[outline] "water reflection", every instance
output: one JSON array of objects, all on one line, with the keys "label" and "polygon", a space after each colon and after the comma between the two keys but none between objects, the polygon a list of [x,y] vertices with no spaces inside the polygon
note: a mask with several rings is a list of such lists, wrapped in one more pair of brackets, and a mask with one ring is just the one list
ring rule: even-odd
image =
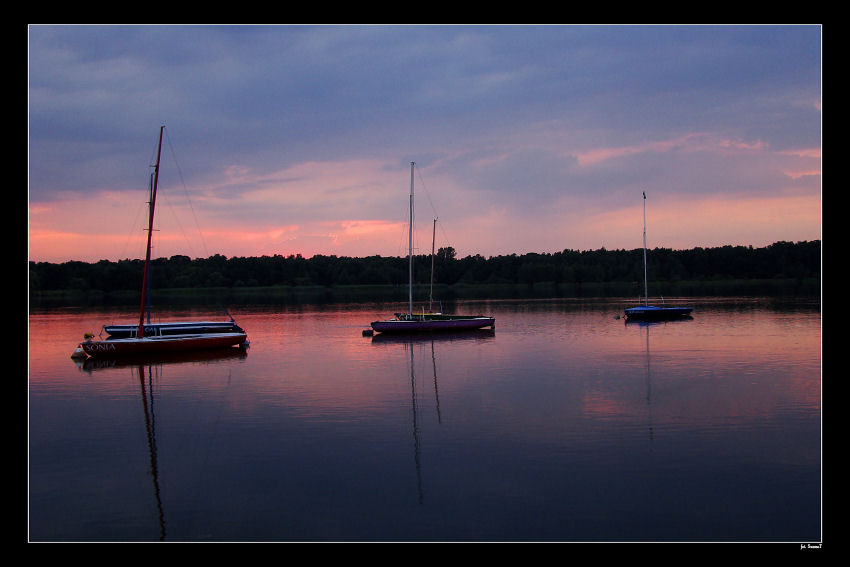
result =
[{"label": "water reflection", "polygon": [[424,497],[422,478],[421,445],[421,431],[419,421],[420,410],[416,386],[416,365],[414,352],[417,347],[429,347],[431,364],[436,415],[438,425],[442,425],[442,417],[440,409],[439,389],[437,365],[437,344],[445,344],[466,341],[486,341],[494,339],[496,332],[492,329],[479,329],[455,333],[444,333],[424,334],[420,333],[402,334],[378,334],[371,337],[372,344],[381,347],[401,347],[409,354],[409,363],[408,367],[411,393],[411,411],[413,450],[417,484],[418,503],[423,505]]},{"label": "water reflection", "polygon": [[247,349],[225,348],[227,349],[175,353],[162,353],[154,355],[132,356],[109,358],[89,358],[84,360],[72,359],[73,363],[81,370],[88,372],[107,369],[133,367],[140,367],[144,365],[153,365],[158,366],[210,362],[229,360],[244,360],[248,353]]},{"label": "water reflection", "polygon": [[230,348],[223,356],[199,352],[190,359],[112,360],[69,365],[69,339],[96,317],[86,312],[31,315],[29,469],[31,538],[42,541],[124,541],[135,539],[242,541],[485,541],[808,540],[818,535],[820,482],[820,318],[817,312],[711,307],[692,320],[645,323],[615,320],[619,307],[508,302],[488,306],[502,321],[498,331],[413,337],[362,336],[362,327],[375,308],[364,306],[288,311],[267,309],[240,315],[253,328],[250,355]]},{"label": "water reflection", "polygon": [[407,334],[397,333],[389,334],[379,333],[370,338],[373,344],[399,344],[432,343],[436,342],[441,343],[447,343],[461,341],[480,341],[488,339],[493,339],[495,336],[495,330],[491,329],[480,329],[476,330],[471,330],[460,333],[434,333],[430,334],[416,333]]},{"label": "water reflection", "polygon": [[74,359],[74,364],[82,371],[92,375],[101,371],[108,371],[118,369],[133,369],[138,378],[139,390],[147,447],[149,467],[148,473],[152,483],[154,501],[157,511],[158,541],[166,541],[166,528],[165,511],[160,481],[160,468],[157,444],[155,383],[161,381],[166,368],[178,374],[180,366],[215,363],[230,360],[244,360],[247,356],[247,349],[226,349],[188,352],[184,353],[165,353],[135,357],[97,358],[90,358],[82,361]]},{"label": "water reflection", "polygon": [[669,320],[650,321],[631,319],[625,319],[625,327],[637,327],[645,336],[645,364],[646,386],[646,401],[648,420],[648,429],[650,444],[654,439],[654,435],[652,409],[652,388],[651,365],[650,336],[651,329],[655,327],[665,327],[668,325],[682,325],[694,320],[692,316],[687,316]]},{"label": "water reflection", "polygon": [[154,496],[158,513],[159,535],[159,541],[165,541],[166,532],[165,527],[165,518],[159,482],[159,471],[156,446],[153,377],[153,366],[148,365],[148,379],[147,390],[145,383],[145,367],[139,364],[138,369],[140,388],[150,463],[150,472],[153,484]]}]

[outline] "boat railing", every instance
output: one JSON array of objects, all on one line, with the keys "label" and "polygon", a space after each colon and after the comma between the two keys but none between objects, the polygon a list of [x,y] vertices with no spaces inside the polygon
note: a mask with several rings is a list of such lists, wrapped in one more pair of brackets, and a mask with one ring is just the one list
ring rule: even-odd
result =
[{"label": "boat railing", "polygon": [[[648,297],[639,296],[637,302],[639,305],[646,304],[655,303],[653,302],[655,301]],[[659,296],[659,302],[663,305],[665,304],[665,300],[663,296]]]},{"label": "boat railing", "polygon": [[[156,336],[163,336],[163,332],[162,328],[156,325],[144,326],[145,337]],[[130,333],[129,338],[138,338],[138,328],[134,326]]]}]

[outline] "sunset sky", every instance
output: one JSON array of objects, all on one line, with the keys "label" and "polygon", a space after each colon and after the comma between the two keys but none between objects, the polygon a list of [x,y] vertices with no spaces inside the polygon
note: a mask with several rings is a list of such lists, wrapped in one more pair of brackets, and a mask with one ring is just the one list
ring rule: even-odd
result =
[{"label": "sunset sky", "polygon": [[406,256],[410,162],[416,162],[416,251],[430,253],[432,222],[437,216],[437,246],[454,246],[459,256],[642,247],[642,191],[646,191],[647,246],[675,249],[821,239],[822,28],[815,25],[781,26],[125,26],[31,25],[28,30],[28,208],[30,260],[55,262],[143,257],[148,187],[160,126],[165,125],[153,257],[181,254],[191,257],[285,255]]}]

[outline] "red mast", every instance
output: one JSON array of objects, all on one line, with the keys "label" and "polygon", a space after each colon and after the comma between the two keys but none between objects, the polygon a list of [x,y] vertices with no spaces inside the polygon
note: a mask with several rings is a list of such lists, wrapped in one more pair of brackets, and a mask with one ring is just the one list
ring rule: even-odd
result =
[{"label": "red mast", "polygon": [[147,282],[149,270],[151,251],[151,240],[152,236],[156,196],[158,181],[162,140],[164,126],[161,126],[154,177],[154,181],[149,210],[149,224],[147,242],[147,247],[142,286],[140,316],[137,337],[141,339],[144,335],[144,316],[147,297]]}]

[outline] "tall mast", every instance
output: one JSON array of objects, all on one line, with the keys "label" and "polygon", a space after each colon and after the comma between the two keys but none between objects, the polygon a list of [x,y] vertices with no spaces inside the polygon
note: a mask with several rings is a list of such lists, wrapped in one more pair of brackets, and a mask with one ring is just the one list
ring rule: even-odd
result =
[{"label": "tall mast", "polygon": [[[146,282],[146,287],[144,291],[146,299],[145,300],[145,315],[147,324],[149,325],[151,321],[150,316],[151,309],[150,290],[151,286],[150,265],[147,265],[146,270],[147,279]],[[153,193],[155,172],[150,173],[149,188],[149,203],[151,202]]]},{"label": "tall mast", "polygon": [[646,217],[645,213],[646,207],[646,196],[644,190],[643,195],[643,224],[644,222],[643,231],[643,244],[644,266],[645,299],[645,305],[648,305],[648,296],[647,273],[646,244]]},{"label": "tall mast", "polygon": [[157,154],[157,158],[155,167],[153,187],[149,209],[149,223],[147,241],[146,257],[145,261],[142,288],[142,295],[139,322],[137,333],[138,338],[144,337],[144,318],[147,295],[148,278],[151,252],[151,243],[153,228],[156,194],[157,190],[161,151],[162,139],[164,126],[161,126]]},{"label": "tall mast", "polygon": [[432,311],[433,295],[434,270],[435,248],[435,234],[437,218],[435,218],[433,222],[432,241],[431,266],[431,277],[430,281],[429,302],[429,311]]},{"label": "tall mast", "polygon": [[413,267],[413,257],[412,253],[413,247],[413,236],[414,214],[414,162],[411,162],[410,200],[409,209],[410,207],[409,238],[409,314],[413,314],[412,299]]}]

